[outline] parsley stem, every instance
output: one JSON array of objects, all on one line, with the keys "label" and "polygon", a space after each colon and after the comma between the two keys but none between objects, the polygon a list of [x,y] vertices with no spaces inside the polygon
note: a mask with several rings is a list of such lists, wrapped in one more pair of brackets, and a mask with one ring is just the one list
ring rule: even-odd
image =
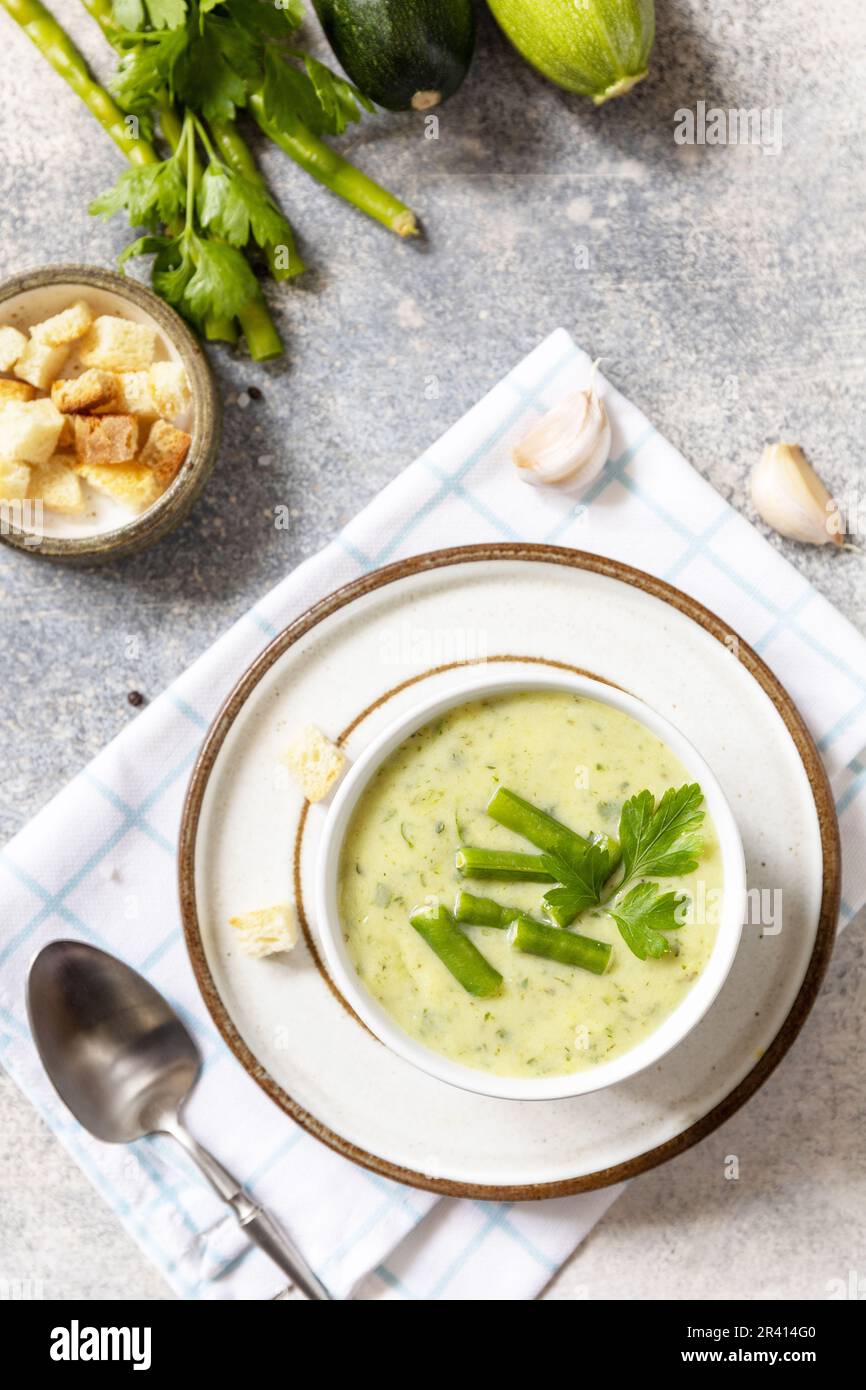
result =
[{"label": "parsley stem", "polygon": [[260,89],[251,93],[248,99],[248,108],[263,132],[315,179],[368,215],[402,237],[416,235],[419,230],[415,214],[403,203],[326,144],[298,121],[291,133],[277,129],[266,117],[263,93]]},{"label": "parsley stem", "polygon": [[193,115],[193,120],[196,132],[203,144],[210,163],[221,165],[223,164],[209,136],[206,125],[197,116]]},{"label": "parsley stem", "polygon": [[180,143],[177,153],[179,157],[185,143],[186,147],[187,166],[186,175],[186,205],[184,234],[188,236],[194,232],[194,219],[196,186],[198,181],[197,176],[194,125],[195,119],[188,110],[184,117]]}]

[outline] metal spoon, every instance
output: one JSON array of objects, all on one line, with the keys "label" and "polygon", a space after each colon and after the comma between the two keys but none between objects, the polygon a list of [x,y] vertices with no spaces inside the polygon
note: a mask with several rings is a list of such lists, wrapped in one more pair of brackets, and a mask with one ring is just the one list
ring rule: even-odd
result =
[{"label": "metal spoon", "polygon": [[42,1063],[57,1092],[78,1121],[98,1139],[111,1143],[125,1143],[156,1133],[171,1135],[178,1141],[219,1196],[230,1206],[246,1235],[261,1248],[309,1299],[326,1300],[331,1296],[292,1243],[227,1170],[194,1139],[181,1120],[183,1106],[197,1078],[202,1058],[193,1037],[163,996],[140,975],[111,954],[74,940],[57,940],[44,947],[31,963],[27,988],[27,1005],[31,1029]]}]

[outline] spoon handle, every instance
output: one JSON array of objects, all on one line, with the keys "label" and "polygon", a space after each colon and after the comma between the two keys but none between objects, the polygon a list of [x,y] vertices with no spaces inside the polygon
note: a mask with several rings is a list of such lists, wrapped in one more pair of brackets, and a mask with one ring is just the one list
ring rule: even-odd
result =
[{"label": "spoon handle", "polygon": [[264,1251],[309,1300],[330,1300],[331,1296],[294,1244],[264,1209],[259,1207],[243,1187],[213,1155],[201,1145],[179,1120],[174,1119],[164,1130],[178,1141],[216,1192],[232,1209],[240,1226],[251,1241]]}]

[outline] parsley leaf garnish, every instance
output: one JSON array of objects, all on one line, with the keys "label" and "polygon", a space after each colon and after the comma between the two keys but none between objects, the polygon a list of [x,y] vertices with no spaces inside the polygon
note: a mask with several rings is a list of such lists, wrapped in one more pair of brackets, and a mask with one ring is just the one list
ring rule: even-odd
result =
[{"label": "parsley leaf garnish", "polygon": [[204,11],[213,9],[222,4],[234,20],[251,31],[258,31],[267,37],[280,39],[297,29],[302,22],[305,14],[303,0],[282,0],[276,5],[273,0],[206,0],[205,4],[200,0],[200,8]]},{"label": "parsley leaf garnish", "polygon": [[360,119],[359,106],[371,114],[375,109],[374,104],[355,86],[309,55],[304,55],[305,68],[324,114],[323,118],[328,133],[336,135],[343,133],[347,125]]},{"label": "parsley leaf garnish", "polygon": [[113,187],[95,199],[89,207],[90,213],[108,217],[121,210],[126,210],[131,226],[154,227],[158,222],[169,223],[185,214],[186,183],[183,171],[177,159],[173,157],[165,161],[129,168],[122,173]]},{"label": "parsley leaf garnish", "polygon": [[157,30],[177,28],[185,22],[187,10],[186,0],[114,0],[112,9],[114,22],[121,29],[133,31],[143,30],[147,21]]},{"label": "parsley leaf garnish", "polygon": [[156,254],[151,274],[152,285],[158,294],[200,328],[211,314],[236,315],[260,293],[256,279],[242,252],[226,243],[207,240],[186,228],[178,237],[150,235],[141,237],[126,247],[118,260],[121,266],[128,260],[139,255]]},{"label": "parsley leaf garnish", "polygon": [[603,845],[589,843],[582,850],[572,846],[568,852],[550,852],[542,855],[542,867],[556,879],[559,886],[545,892],[543,900],[559,925],[566,925],[580,913],[599,902],[602,888],[610,873],[610,853]]},{"label": "parsley leaf garnish", "polygon": [[145,105],[158,105],[159,96],[163,89],[173,90],[175,70],[180,59],[187,49],[190,35],[187,27],[149,32],[144,35],[144,40],[122,53],[116,74],[109,87],[125,110],[132,110]]},{"label": "parsley leaf garnish", "polygon": [[277,128],[290,134],[296,131],[299,123],[318,134],[340,135],[349,123],[360,119],[359,105],[370,111],[374,109],[371,103],[351,84],[314,59],[301,53],[290,53],[292,57],[304,60],[305,72],[293,66],[275,48],[265,49],[264,64],[265,78],[263,96],[266,119]]},{"label": "parsley leaf garnish", "polygon": [[702,839],[698,831],[704,819],[704,812],[699,809],[704,798],[700,786],[695,783],[668,789],[657,804],[650,790],[643,790],[624,804],[620,818],[619,837],[622,850],[623,882],[651,875],[666,876],[686,874],[697,868],[702,848]]},{"label": "parsley leaf garnish", "polygon": [[289,225],[264,189],[255,185],[223,164],[212,163],[203,174],[198,195],[198,214],[201,225],[236,247],[245,246],[251,235],[260,247],[275,244],[290,243],[292,234]]},{"label": "parsley leaf garnish", "polygon": [[682,911],[688,901],[687,896],[671,891],[661,894],[657,883],[644,882],[635,886],[623,897],[607,908],[629,949],[642,960],[649,958],[657,959],[670,952],[671,946],[664,933],[680,926],[683,920]]},{"label": "parsley leaf garnish", "polygon": [[238,107],[245,106],[249,91],[258,83],[260,71],[255,37],[230,18],[220,18],[212,14],[199,31],[190,34],[190,41],[176,63],[173,72],[173,84],[176,94],[186,106],[203,115],[206,120],[233,120]]}]

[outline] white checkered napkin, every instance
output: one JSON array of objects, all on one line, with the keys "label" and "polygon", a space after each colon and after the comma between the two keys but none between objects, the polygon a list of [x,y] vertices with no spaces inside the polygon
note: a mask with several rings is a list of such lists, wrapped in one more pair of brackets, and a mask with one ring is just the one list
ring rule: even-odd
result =
[{"label": "white checkered napkin", "polygon": [[216,1035],[196,989],[182,942],[174,891],[173,863],[183,791],[197,748],[221,699],[268,638],[324,594],[367,569],[436,546],[505,539],[569,544],[627,561],[675,583],[724,617],[759,651],[792,692],[821,747],[836,794],[844,845],[844,921],[866,900],[866,642],[756,531],[712,490],[629,402],[607,387],[615,433],[611,463],[578,502],[520,483],[508,459],[509,446],[539,414],[588,377],[589,361],[563,330],[550,336],[461,421],[389,486],[326,550],[293,573],[246,615],[20,833],[0,857],[4,911],[0,936],[0,1057],[8,1070],[181,1297],[268,1298],[283,1284],[271,1262],[243,1241],[231,1219],[171,1145],[158,1140],[119,1149],[90,1140],[57,1101],[37,1061],[25,1020],[23,988],[27,960],[40,945],[60,935],[79,936],[125,957],[170,998],[193,1028],[205,1056],[205,1076],[192,1101],[192,1125],[292,1233],[334,1294],[407,1299],[526,1299],[538,1292],[615,1197],[616,1189],[527,1206],[444,1200],[393,1184],[346,1162],[295,1127],[247,1076]]}]

